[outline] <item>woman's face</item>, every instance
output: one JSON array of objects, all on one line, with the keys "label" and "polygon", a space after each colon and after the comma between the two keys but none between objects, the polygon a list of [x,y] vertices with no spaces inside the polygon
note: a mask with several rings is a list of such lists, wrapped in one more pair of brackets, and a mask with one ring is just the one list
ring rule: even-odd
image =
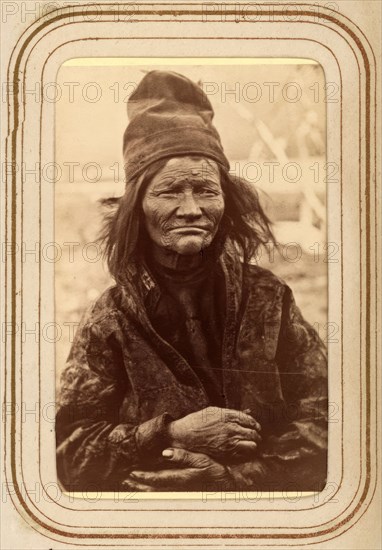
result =
[{"label": "woman's face", "polygon": [[146,190],[143,200],[143,208],[146,228],[151,239],[159,246],[183,255],[196,254],[210,245],[217,232],[224,210],[224,198],[220,182],[220,176],[217,164],[213,161],[208,159],[195,157],[177,157],[169,160],[166,164],[153,178]]}]

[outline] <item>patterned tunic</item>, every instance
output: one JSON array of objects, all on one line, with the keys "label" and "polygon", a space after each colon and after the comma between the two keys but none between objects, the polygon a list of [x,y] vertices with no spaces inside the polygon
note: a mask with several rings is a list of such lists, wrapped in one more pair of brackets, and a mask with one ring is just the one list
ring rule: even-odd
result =
[{"label": "patterned tunic", "polygon": [[[167,422],[212,405],[201,379],[182,355],[154,329],[147,311],[147,304],[157,301],[161,294],[160,288],[143,265],[137,264],[129,275],[127,284],[110,287],[85,314],[79,327],[61,381],[56,422],[58,477],[67,490],[121,490],[123,481],[133,469],[159,469],[161,452],[167,445]],[[290,288],[271,272],[254,265],[243,264],[228,245],[219,260],[225,283],[225,312],[222,342],[221,377],[226,408],[249,411],[262,424],[262,441],[255,459],[242,462],[226,462],[237,490],[292,490],[319,491],[325,486],[327,457],[327,363],[325,347],[315,331],[303,318],[295,303]]]}]

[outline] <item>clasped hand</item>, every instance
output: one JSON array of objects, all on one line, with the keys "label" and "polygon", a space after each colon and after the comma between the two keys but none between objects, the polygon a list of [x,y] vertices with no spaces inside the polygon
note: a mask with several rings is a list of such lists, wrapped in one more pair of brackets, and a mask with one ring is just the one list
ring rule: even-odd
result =
[{"label": "clasped hand", "polygon": [[123,488],[130,491],[138,491],[142,492],[159,491],[189,490],[194,491],[211,490],[218,491],[216,490],[226,491],[232,489],[232,479],[227,469],[206,455],[200,453],[196,453],[178,448],[164,450],[162,454],[164,459],[168,462],[168,467],[157,471],[146,471],[134,470],[123,483]]},{"label": "clasped hand", "polygon": [[232,485],[232,479],[227,469],[218,460],[226,462],[233,459],[249,457],[256,453],[257,445],[261,439],[260,432],[261,428],[258,422],[246,412],[214,407],[209,407],[188,415],[169,424],[169,436],[171,448],[167,449],[163,452],[163,457],[169,461],[169,468],[156,471],[133,471],[123,484],[125,489],[139,491],[201,490],[213,485],[214,490],[229,490]]},{"label": "clasped hand", "polygon": [[251,416],[245,412],[229,409],[224,409],[216,407],[209,407],[190,414],[169,424],[170,447],[184,448],[188,450],[205,454],[215,459],[226,459],[243,458],[254,454],[261,439],[260,432],[261,428],[258,422]]}]

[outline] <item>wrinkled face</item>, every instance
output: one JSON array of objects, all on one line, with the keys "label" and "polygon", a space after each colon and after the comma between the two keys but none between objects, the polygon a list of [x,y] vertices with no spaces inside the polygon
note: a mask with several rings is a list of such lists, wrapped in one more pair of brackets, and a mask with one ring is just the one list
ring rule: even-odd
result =
[{"label": "wrinkled face", "polygon": [[145,224],[149,235],[156,244],[168,250],[184,255],[196,254],[210,245],[215,236],[224,211],[224,199],[221,187],[218,165],[213,161],[205,158],[189,157],[177,157],[169,160],[166,164],[153,178],[146,190],[143,200],[143,210],[145,217]]}]

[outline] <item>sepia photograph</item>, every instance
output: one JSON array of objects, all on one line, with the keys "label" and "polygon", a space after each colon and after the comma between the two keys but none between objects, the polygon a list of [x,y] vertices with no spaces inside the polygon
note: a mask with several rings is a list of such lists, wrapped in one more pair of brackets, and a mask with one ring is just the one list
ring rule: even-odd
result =
[{"label": "sepia photograph", "polygon": [[56,83],[67,93],[56,106],[55,151],[60,174],[55,193],[55,242],[61,245],[60,259],[55,263],[56,322],[66,329],[56,347],[57,409],[56,419],[57,477],[64,490],[80,491],[190,492],[195,491],[322,491],[327,479],[328,389],[326,339],[332,328],[327,324],[327,278],[328,256],[337,254],[326,242],[326,114],[324,94],[337,92],[327,88],[322,67],[309,59],[260,59],[242,64],[136,65],[122,59],[73,59],[61,66]]}]

